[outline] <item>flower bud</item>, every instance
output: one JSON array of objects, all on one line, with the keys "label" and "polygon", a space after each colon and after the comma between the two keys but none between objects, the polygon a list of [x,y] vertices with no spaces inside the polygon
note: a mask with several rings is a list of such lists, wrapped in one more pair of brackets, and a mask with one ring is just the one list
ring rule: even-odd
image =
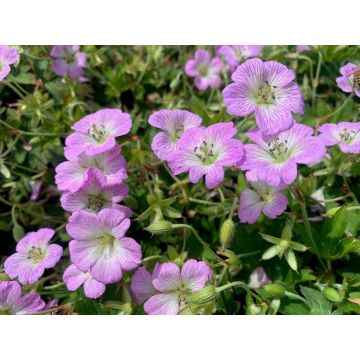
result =
[{"label": "flower bud", "polygon": [[332,302],[334,302],[336,303],[341,301],[341,298],[339,294],[335,289],[328,287],[323,290],[323,294],[325,297],[327,299]]},{"label": "flower bud", "polygon": [[253,270],[249,277],[248,286],[253,289],[255,289],[263,287],[263,286],[271,283],[271,281],[267,275],[263,267],[260,266]]},{"label": "flower bud", "polygon": [[188,300],[191,305],[203,305],[210,302],[214,300],[217,294],[216,289],[213,285],[208,285],[202,289],[188,296],[187,300]]},{"label": "flower bud", "polygon": [[224,248],[227,248],[233,238],[235,230],[235,225],[232,219],[228,219],[226,220],[225,220],[221,227],[220,232],[220,241]]},{"label": "flower bud", "polygon": [[273,283],[275,284],[269,284],[264,286],[264,289],[270,296],[275,297],[280,297],[284,295],[285,293],[285,289],[282,285],[278,283]]},{"label": "flower bud", "polygon": [[155,235],[160,234],[162,234],[168,232],[172,230],[172,223],[168,221],[164,220],[157,220],[159,221],[155,221],[145,228],[145,230]]}]

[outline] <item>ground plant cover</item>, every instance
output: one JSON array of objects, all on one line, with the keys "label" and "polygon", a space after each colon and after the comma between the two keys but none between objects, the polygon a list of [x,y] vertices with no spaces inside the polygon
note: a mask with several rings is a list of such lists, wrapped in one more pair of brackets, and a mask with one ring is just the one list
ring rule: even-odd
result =
[{"label": "ground plant cover", "polygon": [[86,315],[343,315],[360,313],[360,202],[360,122],[360,46],[268,45],[169,46],[92,46],[88,45],[24,46],[0,45],[0,314]]}]

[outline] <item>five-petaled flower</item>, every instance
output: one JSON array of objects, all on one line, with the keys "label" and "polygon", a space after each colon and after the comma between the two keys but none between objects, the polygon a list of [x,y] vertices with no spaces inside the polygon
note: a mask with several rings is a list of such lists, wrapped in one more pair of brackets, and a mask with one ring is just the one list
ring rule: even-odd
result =
[{"label": "five-petaled flower", "polygon": [[78,155],[82,153],[91,156],[97,155],[113,148],[116,144],[115,138],[126,134],[131,130],[132,122],[130,115],[118,109],[105,109],[86,116],[74,124],[72,127],[76,132],[68,136],[65,142],[69,153],[73,155]]},{"label": "five-petaled flower", "polygon": [[45,270],[54,267],[58,262],[62,256],[63,250],[61,246],[56,244],[49,244],[50,239],[54,236],[55,232],[53,229],[43,228],[35,232],[30,232],[18,242],[16,249],[16,253],[7,258],[4,264],[5,273],[12,279],[18,277],[19,283],[26,285],[36,282],[43,274]]},{"label": "five-petaled flower", "polygon": [[295,73],[284,65],[276,61],[270,61],[264,62],[257,58],[248,60],[238,67],[232,75],[233,83],[227,86],[222,92],[225,104],[229,113],[233,115],[242,116],[246,116],[255,113],[255,118],[259,129],[266,135],[274,135],[282,131],[289,129],[294,123],[292,113],[299,114],[303,113],[304,105],[303,98],[299,87],[295,82]]},{"label": "five-petaled flower", "polygon": [[156,264],[152,274],[143,268],[139,268],[132,277],[131,289],[138,304],[144,303],[144,308],[145,312],[151,315],[177,315],[188,303],[188,296],[204,287],[207,282],[210,281],[212,273],[209,267],[202,261],[198,261],[191,259],[186,261],[181,270],[177,264],[169,262],[161,264]]},{"label": "five-petaled flower", "polygon": [[128,195],[129,189],[127,185],[122,183],[110,184],[106,184],[106,178],[101,171],[95,168],[90,168],[87,174],[87,178],[81,188],[75,192],[66,192],[61,196],[60,201],[62,206],[66,211],[73,212],[82,210],[86,210],[92,212],[97,212],[104,208],[117,208],[122,210],[120,211],[126,211],[127,217],[131,217],[131,210],[124,206],[116,204],[121,201]]},{"label": "five-petaled flower", "polygon": [[39,312],[45,308],[45,303],[36,292],[31,292],[23,296],[22,296],[21,292],[21,288],[18,282],[14,281],[0,281],[0,315],[7,315],[14,314],[18,315],[33,314]]},{"label": "five-petaled flower", "polygon": [[228,123],[219,123],[211,125],[207,128],[203,127],[189,129],[183,133],[177,143],[178,148],[169,159],[169,167],[175,175],[189,171],[189,178],[192,183],[198,182],[201,177],[205,175],[205,183],[208,189],[216,188],[224,179],[224,167],[230,167],[237,164],[242,160],[244,152],[242,141],[233,138],[237,131],[234,127],[232,122]]},{"label": "five-petaled flower", "polygon": [[69,242],[70,256],[72,261],[77,268],[83,272],[89,271],[94,279],[104,284],[114,283],[121,279],[123,271],[128,271],[137,267],[141,261],[141,247],[134,239],[124,236],[130,226],[130,221],[123,212],[116,209],[104,209],[96,214],[85,211],[76,212],[72,214],[66,227],[68,234],[74,239]]},{"label": "five-petaled flower", "polygon": [[280,192],[287,186],[282,185],[278,186],[271,186],[262,181],[250,182],[251,188],[247,188],[242,191],[240,197],[240,202],[238,210],[238,216],[241,223],[255,223],[261,213],[272,219],[274,219],[285,211],[287,206],[287,197]]},{"label": "five-petaled flower", "polygon": [[10,72],[10,65],[14,64],[15,63],[19,60],[19,55],[16,49],[14,48],[3,45],[0,45],[0,81],[4,79]]},{"label": "five-petaled flower", "polygon": [[53,71],[59,76],[67,75],[74,80],[81,82],[85,80],[83,77],[83,70],[87,63],[86,53],[80,51],[80,45],[56,45],[51,50],[50,54],[54,59],[52,66]]},{"label": "five-petaled flower", "polygon": [[223,67],[221,59],[217,57],[211,58],[211,54],[207,50],[200,49],[195,52],[194,59],[189,59],[185,65],[185,71],[186,75],[190,76],[195,78],[195,86],[200,90],[205,90],[208,88],[218,89],[221,84],[221,78],[220,73]]},{"label": "five-petaled flower", "polygon": [[337,124],[325,124],[319,127],[318,131],[320,132],[319,137],[322,139],[326,146],[332,146],[338,144],[342,152],[347,153],[351,153],[356,154],[360,153],[360,123],[346,122],[341,122]]},{"label": "five-petaled flower", "polygon": [[347,93],[355,92],[356,96],[360,97],[360,67],[352,63],[348,63],[339,69],[342,76],[338,77],[336,80],[337,84],[341,90]]},{"label": "five-petaled flower", "polygon": [[280,133],[276,136],[268,137],[264,135],[258,130],[253,130],[248,132],[248,136],[255,144],[245,144],[245,159],[240,168],[247,171],[246,176],[249,181],[255,181],[260,180],[274,186],[278,186],[282,183],[288,185],[294,182],[297,176],[297,164],[314,164],[321,161],[326,152],[325,146],[322,140],[318,137],[313,136],[314,131],[311,127],[301,124],[295,123],[290,129]]},{"label": "five-petaled flower", "polygon": [[200,126],[202,119],[197,115],[185,110],[161,110],[152,114],[148,121],[150,125],[163,130],[155,135],[152,141],[151,148],[157,157],[162,160],[168,160],[172,153],[177,150],[177,142],[181,135],[188,129]]}]

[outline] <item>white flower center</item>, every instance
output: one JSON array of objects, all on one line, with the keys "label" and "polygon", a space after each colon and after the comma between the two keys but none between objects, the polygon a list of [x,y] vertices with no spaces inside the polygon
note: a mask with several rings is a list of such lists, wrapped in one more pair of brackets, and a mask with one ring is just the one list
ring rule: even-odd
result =
[{"label": "white flower center", "polygon": [[201,162],[204,165],[210,165],[214,163],[217,160],[218,154],[215,153],[214,148],[214,143],[208,143],[204,140],[202,143],[194,148],[193,151],[196,156]]},{"label": "white flower center", "polygon": [[349,130],[345,128],[339,134],[341,141],[349,145],[352,144],[359,133],[359,129],[358,131],[350,130]]},{"label": "white flower center", "polygon": [[40,248],[34,246],[33,245],[27,255],[27,259],[32,261],[33,263],[37,264],[41,262],[45,257],[46,254],[44,250]]},{"label": "white flower center", "polygon": [[101,125],[98,127],[94,124],[89,128],[88,133],[96,142],[101,143],[105,142],[106,139],[107,141],[108,135],[104,125]]},{"label": "white flower center", "polygon": [[276,92],[277,86],[271,85],[266,79],[263,84],[259,85],[256,92],[255,93],[255,100],[257,104],[262,105],[266,104],[264,105],[274,104],[276,100]]},{"label": "white flower center", "polygon": [[88,197],[88,207],[91,211],[96,212],[97,212],[102,209],[103,206],[106,201],[106,200],[102,194],[100,193],[96,193],[98,194],[89,194]]},{"label": "white flower center", "polygon": [[280,141],[278,137],[277,137],[267,144],[268,148],[268,150],[272,156],[276,161],[276,162],[281,163],[285,161],[289,158],[291,154],[287,145],[288,141],[287,140],[281,141]]}]

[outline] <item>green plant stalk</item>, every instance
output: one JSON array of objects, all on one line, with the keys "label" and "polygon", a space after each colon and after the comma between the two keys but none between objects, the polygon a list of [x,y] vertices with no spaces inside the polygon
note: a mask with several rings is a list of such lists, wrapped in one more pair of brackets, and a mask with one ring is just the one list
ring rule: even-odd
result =
[{"label": "green plant stalk", "polygon": [[309,221],[307,212],[306,207],[306,205],[304,201],[300,201],[300,205],[302,213],[304,223],[306,231],[311,242],[311,243],[316,255],[317,256],[320,263],[326,271],[328,270],[322,258],[318,249],[312,233],[311,226]]}]

